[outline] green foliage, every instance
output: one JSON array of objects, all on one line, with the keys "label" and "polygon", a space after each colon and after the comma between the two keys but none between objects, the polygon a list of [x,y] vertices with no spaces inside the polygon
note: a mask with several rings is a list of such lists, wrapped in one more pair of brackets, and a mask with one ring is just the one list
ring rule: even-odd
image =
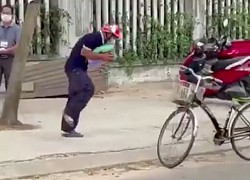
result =
[{"label": "green foliage", "polygon": [[[242,3],[238,1],[228,6],[224,6],[222,9],[222,2],[219,2],[218,7],[222,10],[218,12],[214,12],[210,17],[207,13],[207,36],[209,36],[213,35],[217,37],[219,37],[222,35],[227,35],[231,37],[233,39],[245,39],[250,37],[250,21],[248,9],[248,6],[246,6],[245,1],[241,1],[244,3]],[[228,18],[229,23],[227,27],[223,27],[223,21]]]},{"label": "green foliage", "polygon": [[69,26],[72,22],[71,23],[71,18],[69,14],[66,10],[55,7],[50,7],[50,11],[46,11],[45,6],[43,5],[40,12],[41,18],[40,17],[41,22],[41,26],[37,28],[34,34],[32,43],[33,53],[39,53],[37,48],[41,48],[42,54],[46,54],[53,55],[57,54],[58,46],[61,41],[64,45],[68,43],[66,39],[62,39],[65,32],[65,24]]},{"label": "green foliage", "polygon": [[[135,64],[141,64],[145,65],[154,64],[163,64],[172,63],[178,61],[184,57],[188,52],[192,41],[193,25],[193,20],[192,16],[184,13],[178,13],[174,14],[165,14],[165,21],[164,25],[160,24],[159,22],[154,20],[150,17],[143,17],[142,20],[143,24],[143,28],[139,28],[137,33],[136,50],[131,46],[125,49],[123,53],[123,57],[118,58],[118,62],[122,65],[127,67],[131,67]],[[125,41],[128,31],[124,28],[123,33],[124,41]],[[128,21],[124,19],[123,27],[129,27]],[[139,15],[138,20],[142,19]],[[132,44],[132,38],[129,43]],[[130,33],[132,30],[130,28]]]},{"label": "green foliage", "polygon": [[[119,64],[125,66],[131,74],[132,67],[136,64],[150,65],[155,64],[165,64],[175,62],[179,62],[186,56],[193,41],[192,36],[194,28],[194,19],[190,14],[182,13],[175,13],[177,14],[167,13],[164,18],[165,21],[163,25],[149,17],[143,17],[143,28],[138,27],[136,46],[136,51],[132,46],[124,48],[123,57],[118,58]],[[223,1],[207,0],[206,24],[206,34],[204,38],[212,37],[216,37],[218,38],[223,35],[227,35],[231,37],[231,39],[245,39],[250,38],[250,18],[249,7],[245,0],[241,1],[235,1],[235,3],[228,5],[228,1]],[[127,37],[128,31],[132,32],[131,22],[123,18],[123,27],[131,27],[128,29],[123,29],[124,39]],[[223,20],[228,19],[229,23],[227,27],[223,27]],[[208,15],[208,9],[212,8],[212,15]],[[140,22],[141,16],[138,17],[138,22]],[[129,44],[132,44],[132,40],[129,40]],[[131,33],[129,37],[132,37]]]}]

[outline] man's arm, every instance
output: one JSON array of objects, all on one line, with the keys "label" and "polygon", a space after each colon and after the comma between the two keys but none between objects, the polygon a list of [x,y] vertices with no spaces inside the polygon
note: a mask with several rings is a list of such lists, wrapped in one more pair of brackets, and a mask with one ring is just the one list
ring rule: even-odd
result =
[{"label": "man's arm", "polygon": [[96,40],[92,39],[88,39],[90,40],[86,40],[83,45],[81,52],[81,56],[83,56],[87,58],[85,59],[97,60],[108,61],[112,61],[113,57],[112,54],[99,54],[92,51],[97,47],[102,45],[102,42],[93,42]]},{"label": "man's arm", "polygon": [[14,36],[15,38],[15,45],[7,49],[6,50],[8,54],[10,54],[14,55],[15,53],[15,51],[18,45],[20,39],[21,31],[21,27],[17,25],[16,24]]},{"label": "man's arm", "polygon": [[84,45],[81,51],[81,55],[87,58],[87,59],[96,60],[102,60],[103,57],[102,54],[100,54],[94,53],[92,49],[88,47],[85,46],[87,45]]}]

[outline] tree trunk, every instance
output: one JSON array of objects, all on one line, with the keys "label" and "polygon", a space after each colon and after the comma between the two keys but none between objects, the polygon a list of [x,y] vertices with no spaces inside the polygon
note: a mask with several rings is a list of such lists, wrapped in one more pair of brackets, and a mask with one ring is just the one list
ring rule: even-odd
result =
[{"label": "tree trunk", "polygon": [[3,107],[2,116],[0,120],[0,124],[3,125],[10,126],[15,125],[19,125],[22,123],[18,121],[18,110],[20,97],[22,89],[22,79],[24,75],[25,71],[25,67],[27,60],[30,48],[30,46],[36,25],[37,25],[37,18],[39,14],[40,8],[40,1],[33,1],[28,4],[23,25],[22,26],[22,30],[19,44],[16,50],[9,81],[9,85],[7,90]]}]

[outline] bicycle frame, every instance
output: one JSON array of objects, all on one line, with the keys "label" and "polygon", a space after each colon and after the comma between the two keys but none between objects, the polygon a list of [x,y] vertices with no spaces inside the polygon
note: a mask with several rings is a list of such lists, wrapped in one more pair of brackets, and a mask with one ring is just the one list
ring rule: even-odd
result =
[{"label": "bicycle frame", "polygon": [[233,110],[235,111],[239,111],[238,110],[235,106],[232,105],[228,113],[228,115],[225,121],[225,123],[223,127],[220,126],[217,119],[213,113],[212,112],[210,108],[204,103],[198,100],[197,102],[196,100],[196,102],[208,116],[210,119],[216,131],[219,132],[223,129],[226,130],[229,124],[230,118],[232,116]]},{"label": "bicycle frame", "polygon": [[[235,151],[237,155],[243,159],[250,161],[250,157],[243,155],[236,146],[235,143],[237,137],[244,137],[250,138],[250,122],[244,117],[242,113],[250,107],[250,101],[245,104],[240,103],[240,99],[236,99],[237,103],[234,102],[234,99],[232,99],[232,104],[229,111],[223,127],[220,126],[218,120],[212,112],[210,108],[203,101],[203,89],[199,89],[199,86],[202,80],[213,80],[219,83],[220,80],[209,77],[203,77],[196,74],[190,68],[190,72],[197,78],[198,82],[195,88],[188,86],[188,91],[186,85],[179,84],[183,86],[183,90],[178,88],[177,91],[180,90],[180,98],[173,102],[177,104],[177,110],[173,111],[169,116],[165,122],[162,128],[158,139],[157,148],[157,154],[160,161],[165,167],[169,168],[173,168],[177,166],[182,163],[189,154],[191,149],[194,144],[197,134],[199,126],[198,120],[195,116],[195,112],[192,110],[196,107],[200,107],[207,114],[211,121],[216,131],[215,135],[213,140],[214,144],[219,146],[223,144],[228,140],[232,145],[233,150]],[[173,161],[173,157],[169,158],[162,157],[160,147],[161,149],[163,135],[164,135],[170,121],[178,114],[183,114],[175,131],[172,128],[172,133],[171,137],[179,144],[184,144],[181,142],[179,143],[178,141],[181,141],[185,133],[188,128],[190,123],[192,123],[192,133],[190,141],[188,146],[185,152],[175,161]],[[239,117],[241,118],[243,117],[243,121],[247,126],[247,128],[241,127],[235,129],[235,125]],[[177,144],[173,141],[169,143],[164,143],[164,145],[173,145]],[[182,134],[178,133],[181,127]],[[188,118],[184,121],[185,116]],[[236,133],[238,129],[240,132]],[[185,123],[183,128],[183,123]],[[170,162],[167,161],[170,160]]]},{"label": "bicycle frame", "polygon": [[[229,139],[231,138],[229,133],[226,132],[230,129],[230,127],[232,124],[232,122],[237,114],[241,112],[242,107],[237,108],[234,104],[232,104],[227,117],[225,121],[225,123],[223,127],[220,126],[217,119],[208,106],[200,100],[198,99],[196,95],[198,91],[199,85],[200,87],[201,80],[212,79],[216,82],[220,82],[220,80],[209,77],[203,77],[196,74],[190,69],[185,67],[185,66],[181,66],[185,69],[188,69],[197,79],[198,80],[194,91],[193,90],[193,94],[191,96],[191,101],[189,101],[188,106],[186,106],[187,109],[192,108],[193,103],[195,103],[200,107],[201,107],[206,114],[207,114],[211,121],[217,133],[223,134],[224,136]],[[195,123],[197,127],[195,127],[194,133],[196,137],[196,132],[198,127],[198,123],[196,119],[195,121],[196,121]],[[224,133],[228,133],[226,135]],[[179,128],[178,126],[177,131]],[[234,110],[234,114],[233,112]],[[183,121],[183,118],[182,119]]]},{"label": "bicycle frame", "polygon": [[[227,131],[231,125],[231,121],[234,119],[236,114],[239,113],[241,108],[238,108],[234,105],[232,105],[228,113],[228,115],[225,121],[225,123],[223,127],[220,126],[217,119],[211,110],[206,104],[199,100],[195,97],[194,102],[196,102],[201,109],[207,114],[211,121],[217,133],[221,133],[221,131],[227,132]],[[230,134],[226,134],[226,136],[225,137],[229,138],[228,139],[232,138]]]}]

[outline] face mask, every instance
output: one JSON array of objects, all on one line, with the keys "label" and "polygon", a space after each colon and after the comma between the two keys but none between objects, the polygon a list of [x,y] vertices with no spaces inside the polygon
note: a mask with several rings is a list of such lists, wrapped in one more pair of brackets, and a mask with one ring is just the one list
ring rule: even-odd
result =
[{"label": "face mask", "polygon": [[110,35],[105,36],[107,37],[105,42],[113,42],[115,40],[114,36]]},{"label": "face mask", "polygon": [[12,15],[2,14],[1,17],[2,21],[5,22],[10,22],[12,19]]}]

